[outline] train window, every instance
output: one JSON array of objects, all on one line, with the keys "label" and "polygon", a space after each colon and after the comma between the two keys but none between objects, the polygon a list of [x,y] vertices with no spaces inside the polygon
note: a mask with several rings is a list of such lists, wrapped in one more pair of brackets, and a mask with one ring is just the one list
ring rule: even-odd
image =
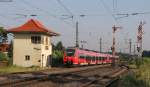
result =
[{"label": "train window", "polygon": [[85,58],[84,54],[79,54],[80,59],[81,58]]},{"label": "train window", "polygon": [[88,59],[88,56],[86,56],[86,59]]},{"label": "train window", "polygon": [[80,58],[84,58],[83,54],[81,57],[80,55]]},{"label": "train window", "polygon": [[91,61],[92,57],[92,56],[90,56],[89,58]]},{"label": "train window", "polygon": [[76,49],[67,49],[66,52],[67,56],[74,56],[75,50]]},{"label": "train window", "polygon": [[90,56],[87,56],[87,59],[90,60]]},{"label": "train window", "polygon": [[102,57],[102,60],[105,60],[105,57]]},{"label": "train window", "polygon": [[101,57],[99,57],[99,60],[101,60]]},{"label": "train window", "polygon": [[90,56],[86,56],[86,59],[90,60]]},{"label": "train window", "polygon": [[100,58],[101,61],[102,59],[102,57],[98,57]]},{"label": "train window", "polygon": [[96,57],[96,60],[99,60],[99,57]]},{"label": "train window", "polygon": [[92,60],[95,60],[95,58],[96,57],[92,56]]},{"label": "train window", "polygon": [[104,60],[103,56],[102,58],[101,56],[101,60]]},{"label": "train window", "polygon": [[98,57],[98,60],[100,60],[100,57]]}]

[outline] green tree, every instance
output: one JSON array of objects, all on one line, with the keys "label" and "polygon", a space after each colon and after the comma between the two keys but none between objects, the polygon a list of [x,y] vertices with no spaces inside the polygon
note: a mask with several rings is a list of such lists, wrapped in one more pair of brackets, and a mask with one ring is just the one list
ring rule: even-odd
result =
[{"label": "green tree", "polygon": [[52,56],[52,66],[61,66],[63,63],[63,53],[64,49],[63,45],[61,41],[59,41],[56,45],[52,44],[53,49]]},{"label": "green tree", "polygon": [[11,40],[10,45],[8,50],[8,54],[7,54],[9,58],[9,64],[12,65],[13,63],[13,42]]},{"label": "green tree", "polygon": [[58,50],[63,51],[64,49],[63,45],[61,41],[60,41],[56,44],[55,49],[56,50]]},{"label": "green tree", "polygon": [[51,42],[52,47],[52,51],[56,50],[55,49],[55,45],[52,43]]},{"label": "green tree", "polygon": [[0,27],[0,43],[2,43],[7,41],[7,34],[6,30],[2,27]]}]

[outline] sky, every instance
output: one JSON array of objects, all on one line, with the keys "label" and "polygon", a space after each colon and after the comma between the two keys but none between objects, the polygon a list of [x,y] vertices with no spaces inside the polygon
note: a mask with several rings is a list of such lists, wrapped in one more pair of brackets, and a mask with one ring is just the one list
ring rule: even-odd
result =
[{"label": "sky", "polygon": [[[99,42],[100,36],[102,39],[102,50],[105,51],[109,51],[112,44],[112,28],[114,25],[118,27],[121,27],[121,29],[117,30],[116,35],[116,43],[117,51],[125,52],[129,52],[129,39],[132,39],[132,52],[133,50],[133,46],[136,45],[136,41],[137,29],[140,22],[141,21],[145,22],[146,23],[143,27],[144,31],[143,40],[143,49],[146,50],[150,50],[150,45],[149,47],[150,39],[149,40],[150,32],[150,0],[12,0],[12,2],[1,2],[5,0],[0,0],[0,26],[2,26],[6,29],[8,29],[19,26],[23,24],[28,20],[32,18],[35,19],[39,20],[41,22],[47,27],[52,30],[61,34],[61,36],[57,37],[53,37],[52,40],[53,43],[57,43],[58,41],[62,41],[65,47],[72,46],[76,45],[75,44],[75,25],[78,20],[79,26],[79,44],[81,47],[81,41],[85,41],[88,42],[83,44],[84,48],[95,50],[99,51]],[[135,15],[134,14],[134,13],[139,13]],[[32,15],[37,15],[35,16],[30,16]],[[73,19],[70,17],[73,16]]]}]

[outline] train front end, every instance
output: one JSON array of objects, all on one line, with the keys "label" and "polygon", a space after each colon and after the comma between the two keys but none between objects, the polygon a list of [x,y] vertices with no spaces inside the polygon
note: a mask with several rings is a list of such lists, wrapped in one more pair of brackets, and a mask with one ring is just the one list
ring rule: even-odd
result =
[{"label": "train front end", "polygon": [[76,52],[75,48],[67,48],[64,53],[64,56],[63,61],[64,65],[71,66],[74,64],[75,60],[75,52]]}]

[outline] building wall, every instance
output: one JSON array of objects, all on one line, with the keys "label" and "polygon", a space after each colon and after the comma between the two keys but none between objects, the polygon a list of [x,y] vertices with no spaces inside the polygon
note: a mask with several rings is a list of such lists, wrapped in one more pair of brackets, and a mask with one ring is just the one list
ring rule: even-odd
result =
[{"label": "building wall", "polygon": [[[43,44],[41,44],[41,55],[42,55],[41,60],[44,61],[41,63],[41,66],[44,66],[45,67],[45,66],[49,66],[51,62],[50,56],[52,54],[52,46],[51,43],[50,43],[51,41],[50,41],[50,37],[45,35],[42,35],[43,38]],[[46,39],[48,40],[46,41]],[[47,42],[47,43],[46,43]]]},{"label": "building wall", "polygon": [[[43,49],[45,48],[45,43],[44,45],[45,41],[44,43],[46,37],[48,37],[48,36],[40,34],[14,34],[14,42],[13,46],[14,44],[13,48],[14,46],[13,51],[13,64],[20,66],[27,67],[34,66],[38,66],[45,67],[47,64],[48,57],[46,56],[51,55],[51,44],[48,44],[50,49],[48,50]],[[31,36],[39,36],[37,35],[41,36],[42,42],[41,44],[35,44],[31,42]],[[28,55],[30,56],[30,60],[26,61],[28,60],[25,60],[25,56]],[[50,43],[50,39],[48,42]]]}]

